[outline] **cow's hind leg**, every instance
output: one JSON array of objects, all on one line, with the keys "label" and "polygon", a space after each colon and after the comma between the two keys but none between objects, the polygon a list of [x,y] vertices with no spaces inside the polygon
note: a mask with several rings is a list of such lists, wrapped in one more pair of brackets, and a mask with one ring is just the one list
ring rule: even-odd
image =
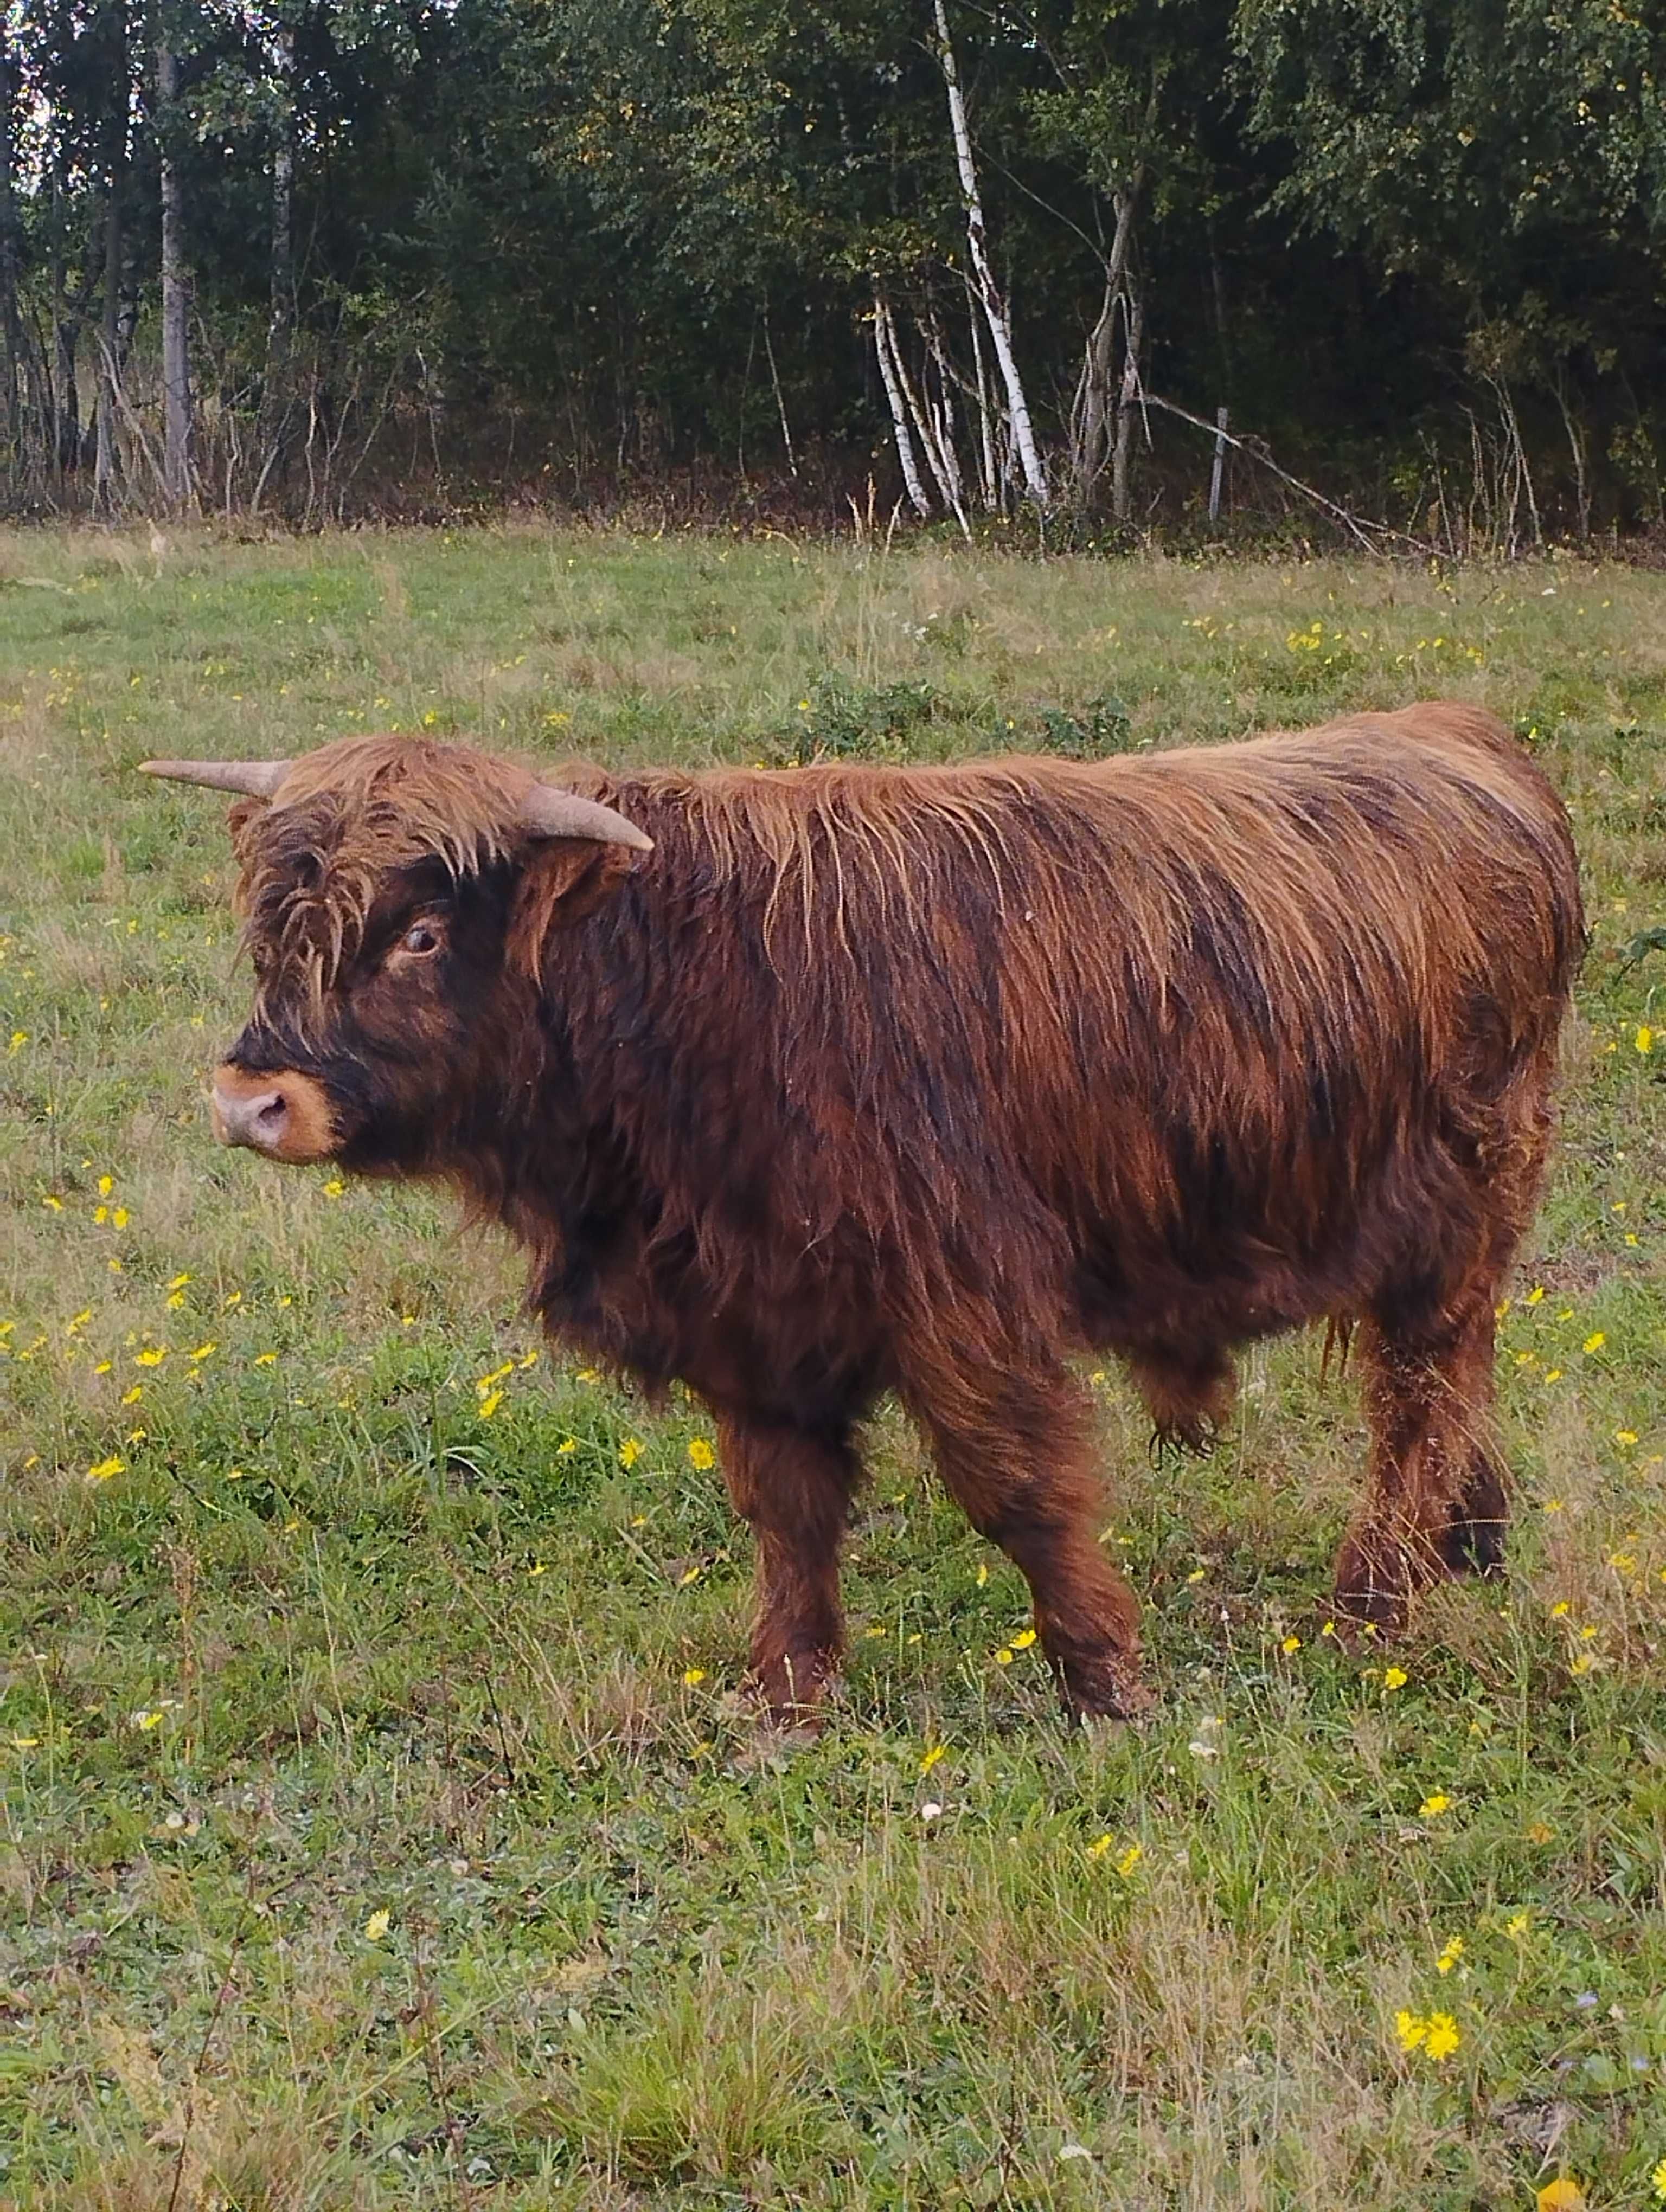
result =
[{"label": "cow's hind leg", "polygon": [[909,1394],[914,1410],[929,1436],[945,1484],[976,1528],[1001,1547],[1025,1575],[1032,1594],[1037,1633],[1067,1703],[1080,1714],[1131,1717],[1151,1702],[1140,1678],[1139,1611],[1132,1594],[1097,1541],[1104,1499],[1097,1468],[1092,1404],[1061,1366],[1039,1376],[994,1372],[958,1376],[927,1395]]},{"label": "cow's hind leg", "polygon": [[860,1468],[848,1431],[825,1433],[725,1416],[718,1419],[721,1460],[733,1504],[753,1528],[757,1546],[757,1605],[751,1650],[751,1672],[771,1717],[787,1723],[812,1718],[844,1648],[838,1555]]},{"label": "cow's hind leg", "polygon": [[1365,1403],[1372,1437],[1369,1496],[1362,1516],[1343,1544],[1336,1567],[1336,1603],[1342,1614],[1391,1632],[1403,1626],[1410,1597],[1441,1577],[1468,1571],[1495,1571],[1502,1560],[1507,1502],[1504,1470],[1493,1437],[1494,1280],[1490,1273],[1469,1284],[1461,1304],[1420,1323],[1375,1316],[1359,1327]]}]

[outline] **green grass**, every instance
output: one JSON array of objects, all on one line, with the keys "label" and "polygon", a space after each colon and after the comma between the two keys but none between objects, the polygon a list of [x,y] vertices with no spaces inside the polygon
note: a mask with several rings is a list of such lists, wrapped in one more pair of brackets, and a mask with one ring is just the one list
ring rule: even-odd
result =
[{"label": "green grass", "polygon": [[[548,535],[534,530],[254,543],[0,536],[0,1249],[3,1848],[0,1923],[0,2203],[129,2212],[727,2204],[1172,2208],[1511,2207],[1564,2172],[1600,2207],[1643,2206],[1666,2149],[1666,957],[1621,974],[1618,950],[1666,908],[1666,586],[1577,562],[1442,578],[1359,565],[1029,564],[986,556]],[[1501,1383],[1519,1508],[1507,1584],[1441,1592],[1394,1652],[1347,1656],[1324,1632],[1323,1591],[1363,1455],[1354,1401],[1304,1340],[1250,1357],[1239,1417],[1210,1463],[1157,1471],[1117,1376],[1099,1376],[1117,1542],[1142,1598],[1160,1714],[1145,1729],[1071,1735],[1022,1631],[1023,1584],[937,1493],[906,1426],[882,1417],[846,1580],[855,1644],[836,1724],[791,1757],[760,1746],[739,1694],[750,1562],[690,1404],[660,1416],[533,1350],[508,1255],[459,1235],[444,1205],[217,1152],[203,1124],[204,1075],[240,1018],[221,805],[130,773],[155,752],[276,754],[378,724],[435,728],[556,758],[786,760],[821,746],[916,758],[1028,742],[1166,744],[1445,691],[1484,701],[1520,724],[1575,810],[1596,939],[1567,1042],[1566,1130],[1550,1194],[1501,1332]],[[1452,2052],[1402,2048],[1400,2012],[1452,2018]]]}]

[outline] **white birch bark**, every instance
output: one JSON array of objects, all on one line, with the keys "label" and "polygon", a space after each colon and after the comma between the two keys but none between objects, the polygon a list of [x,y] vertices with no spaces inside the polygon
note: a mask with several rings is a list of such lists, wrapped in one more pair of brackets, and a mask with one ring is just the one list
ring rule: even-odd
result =
[{"label": "white birch bark", "polygon": [[923,518],[930,517],[931,507],[921,478],[907,409],[897,372],[894,353],[894,335],[890,308],[883,295],[876,293],[874,312],[876,354],[892,418],[897,452],[908,495],[916,513]]},{"label": "white birch bark", "polygon": [[940,65],[945,77],[952,131],[966,219],[975,289],[983,309],[1007,397],[1013,439],[1029,497],[1043,511],[1049,504],[1048,486],[1012,344],[1009,316],[988,258],[986,227],[958,66],[947,23],[945,0],[933,0]]},{"label": "white birch bark", "polygon": [[190,283],[183,235],[183,187],[173,145],[179,66],[164,10],[158,26],[155,57],[161,214],[161,266],[164,422],[163,461],[167,499],[178,507],[187,503],[192,493],[191,436],[192,410],[188,350]]}]

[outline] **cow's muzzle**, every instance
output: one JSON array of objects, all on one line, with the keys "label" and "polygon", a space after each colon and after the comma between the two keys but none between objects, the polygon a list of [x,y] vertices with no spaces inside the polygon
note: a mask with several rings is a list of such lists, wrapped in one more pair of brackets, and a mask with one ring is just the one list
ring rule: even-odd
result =
[{"label": "cow's muzzle", "polygon": [[329,1158],[338,1146],[334,1116],[324,1091],[313,1078],[289,1070],[252,1073],[227,1063],[217,1069],[213,1079],[210,1103],[214,1134],[224,1145],[246,1146],[286,1164],[301,1164]]}]

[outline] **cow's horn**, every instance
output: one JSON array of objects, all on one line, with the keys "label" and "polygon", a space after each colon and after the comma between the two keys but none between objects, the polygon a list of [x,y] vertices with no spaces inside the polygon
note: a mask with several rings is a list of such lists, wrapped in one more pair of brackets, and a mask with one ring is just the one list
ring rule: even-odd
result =
[{"label": "cow's horn", "polygon": [[570,792],[537,782],[527,792],[520,809],[520,824],[537,836],[570,837],[623,845],[641,851],[652,851],[654,841],[616,810]]},{"label": "cow's horn", "polygon": [[266,799],[273,797],[292,765],[291,761],[149,761],[140,764],[141,773]]}]

